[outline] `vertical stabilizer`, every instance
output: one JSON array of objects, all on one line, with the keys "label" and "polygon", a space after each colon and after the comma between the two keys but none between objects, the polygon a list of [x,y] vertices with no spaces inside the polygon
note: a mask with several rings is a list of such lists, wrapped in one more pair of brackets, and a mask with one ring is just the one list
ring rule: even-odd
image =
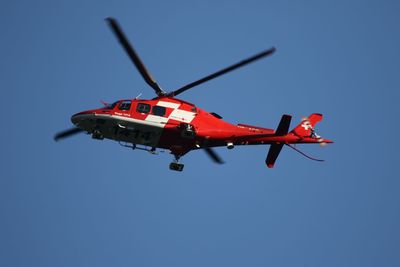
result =
[{"label": "vertical stabilizer", "polygon": [[323,119],[323,115],[318,113],[313,113],[315,114],[312,114],[308,117],[302,120],[300,124],[294,128],[291,132],[297,136],[302,137],[312,137],[315,135],[314,128],[317,123]]}]

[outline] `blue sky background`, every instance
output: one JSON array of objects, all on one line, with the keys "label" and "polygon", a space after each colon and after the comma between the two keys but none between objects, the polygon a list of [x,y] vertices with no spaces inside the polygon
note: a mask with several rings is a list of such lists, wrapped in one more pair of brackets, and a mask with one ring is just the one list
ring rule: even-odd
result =
[{"label": "blue sky background", "polygon": [[[400,186],[398,166],[400,27],[400,2],[392,1],[170,1],[2,1],[0,11],[0,91],[2,102],[0,205],[0,266],[400,266]],[[283,149],[275,169],[267,169],[264,163],[268,146],[237,147],[233,150],[217,149],[227,163],[222,166],[214,165],[202,151],[190,153],[182,159],[186,166],[183,173],[170,172],[167,167],[172,158],[167,152],[156,156],[123,148],[111,141],[96,141],[83,134],[56,144],[52,139],[55,132],[71,127],[70,116],[76,112],[100,106],[100,100],[111,101],[143,94],[144,99],[154,97],[153,92],[143,81],[103,20],[107,16],[116,17],[146,64],[163,88],[172,90],[271,46],[277,46],[277,51],[273,56],[198,87],[179,96],[207,110],[216,112],[232,123],[244,123],[275,128],[284,112],[293,115],[293,126],[305,116],[317,111],[326,115],[316,130],[320,134],[337,142],[328,147],[304,146],[303,151],[327,160],[323,163],[311,162],[289,149]]]}]

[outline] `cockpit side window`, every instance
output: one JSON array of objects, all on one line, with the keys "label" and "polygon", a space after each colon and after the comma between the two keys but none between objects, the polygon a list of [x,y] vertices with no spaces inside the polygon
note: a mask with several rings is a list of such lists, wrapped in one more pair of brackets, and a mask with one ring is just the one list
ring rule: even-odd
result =
[{"label": "cockpit side window", "polygon": [[131,101],[129,100],[125,100],[127,101],[122,101],[119,106],[119,110],[130,110],[131,106]]},{"label": "cockpit side window", "polygon": [[166,112],[166,108],[161,106],[154,106],[152,110],[152,114],[158,116],[165,116]]},{"label": "cockpit side window", "polygon": [[151,109],[151,106],[149,104],[143,103],[139,103],[137,106],[136,111],[140,113],[149,113]]}]

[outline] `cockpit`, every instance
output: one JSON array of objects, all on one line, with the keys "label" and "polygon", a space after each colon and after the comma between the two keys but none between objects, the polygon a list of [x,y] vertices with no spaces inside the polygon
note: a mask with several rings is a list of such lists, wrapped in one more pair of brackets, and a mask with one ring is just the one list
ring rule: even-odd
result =
[{"label": "cockpit", "polygon": [[[162,106],[156,105],[153,106],[147,103],[139,102],[136,106],[136,112],[138,113],[145,114],[149,114],[149,113],[156,116],[160,116],[162,117],[166,115],[167,111],[166,107]],[[116,108],[121,111],[130,111],[132,106],[132,101],[130,100],[121,100],[123,101],[118,101],[111,104],[108,104],[104,107],[101,109],[108,110],[113,110]]]},{"label": "cockpit", "polygon": [[105,106],[101,109],[111,110],[115,108],[115,106],[121,101],[118,101],[111,104],[105,103],[104,102]]}]

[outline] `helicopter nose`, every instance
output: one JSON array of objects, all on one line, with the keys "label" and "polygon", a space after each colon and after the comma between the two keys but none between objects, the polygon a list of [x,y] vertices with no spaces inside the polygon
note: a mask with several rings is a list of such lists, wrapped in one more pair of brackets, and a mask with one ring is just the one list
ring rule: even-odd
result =
[{"label": "helicopter nose", "polygon": [[77,113],[73,115],[72,114],[71,121],[74,125],[79,126],[79,124],[81,124],[84,120],[88,118],[88,114],[89,115],[93,113],[90,111],[85,111]]},{"label": "helicopter nose", "polygon": [[81,120],[81,116],[78,112],[77,114],[75,114],[71,117],[71,121],[74,125],[78,125]]}]

